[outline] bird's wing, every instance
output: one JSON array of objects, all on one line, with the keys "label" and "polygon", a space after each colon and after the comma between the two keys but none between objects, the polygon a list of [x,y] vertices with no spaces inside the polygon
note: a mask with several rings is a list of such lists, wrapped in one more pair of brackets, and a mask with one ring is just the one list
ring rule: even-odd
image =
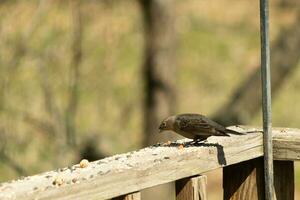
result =
[{"label": "bird's wing", "polygon": [[177,117],[176,121],[178,128],[182,131],[191,133],[197,135],[210,135],[229,136],[224,132],[226,132],[226,128],[202,115],[194,114],[182,114]]},{"label": "bird's wing", "polygon": [[206,122],[214,127],[215,127],[215,129],[222,133],[225,133],[223,134],[227,135],[227,133],[238,135],[244,135],[244,133],[242,133],[232,130],[228,129],[225,127],[210,119],[202,115],[203,118],[201,119]]}]

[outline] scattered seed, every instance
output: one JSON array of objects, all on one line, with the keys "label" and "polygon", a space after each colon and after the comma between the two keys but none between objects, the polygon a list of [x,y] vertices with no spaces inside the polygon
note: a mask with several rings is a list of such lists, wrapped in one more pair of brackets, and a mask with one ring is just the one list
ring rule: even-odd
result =
[{"label": "scattered seed", "polygon": [[80,168],[84,168],[88,167],[89,163],[90,162],[86,159],[82,159],[84,160],[81,160],[79,164]]},{"label": "scattered seed", "polygon": [[52,186],[48,186],[44,189],[47,190],[51,188],[52,188]]},{"label": "scattered seed", "polygon": [[75,183],[79,180],[77,178],[73,178],[72,181],[74,183]]},{"label": "scattered seed", "polygon": [[55,180],[51,183],[54,185],[56,185],[61,186],[64,182],[64,180],[60,177],[59,177],[55,178]]},{"label": "scattered seed", "polygon": [[107,162],[101,160],[96,163],[99,165],[106,163]]},{"label": "scattered seed", "polygon": [[125,164],[130,167],[132,167],[134,166],[129,163]]},{"label": "scattered seed", "polygon": [[101,175],[103,174],[103,171],[100,171],[96,174]]}]

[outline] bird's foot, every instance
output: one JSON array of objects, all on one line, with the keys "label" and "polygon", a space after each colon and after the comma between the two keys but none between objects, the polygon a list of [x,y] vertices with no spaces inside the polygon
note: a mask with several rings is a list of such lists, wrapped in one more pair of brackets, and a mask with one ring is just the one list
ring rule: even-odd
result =
[{"label": "bird's foot", "polygon": [[191,143],[193,145],[201,143],[206,143],[207,141],[207,137],[206,139],[200,138],[196,138],[198,139],[194,139]]}]

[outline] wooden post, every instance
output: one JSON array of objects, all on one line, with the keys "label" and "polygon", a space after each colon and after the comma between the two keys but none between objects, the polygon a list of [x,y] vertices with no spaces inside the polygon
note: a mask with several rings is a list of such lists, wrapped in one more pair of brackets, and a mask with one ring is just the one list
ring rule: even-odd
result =
[{"label": "wooden post", "polygon": [[279,200],[294,200],[294,162],[292,161],[274,161],[274,183],[276,199]]},{"label": "wooden post", "polygon": [[207,182],[207,177],[202,175],[199,176],[181,179],[176,181],[175,183],[176,187],[176,200],[207,200],[206,186]]},{"label": "wooden post", "polygon": [[[224,200],[265,200],[264,185],[264,171],[263,158],[261,157],[255,159],[243,162],[226,167],[223,170],[223,178]],[[274,180],[276,200],[294,200],[294,168],[293,161],[274,161],[274,174],[275,180]]]},{"label": "wooden post", "polygon": [[223,170],[223,182],[224,196],[224,200],[239,200],[241,199],[246,200],[264,200],[264,181],[263,162],[263,158],[261,157],[259,158],[243,162],[226,167]]},{"label": "wooden post", "polygon": [[134,192],[136,193],[126,194],[128,195],[124,195],[117,197],[111,199],[113,200],[141,200],[141,193],[139,192]]}]

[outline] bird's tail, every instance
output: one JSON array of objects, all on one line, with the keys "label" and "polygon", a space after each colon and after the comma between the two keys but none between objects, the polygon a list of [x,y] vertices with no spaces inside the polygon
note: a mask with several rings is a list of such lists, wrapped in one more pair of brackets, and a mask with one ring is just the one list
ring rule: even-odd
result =
[{"label": "bird's tail", "polygon": [[229,129],[226,128],[226,133],[228,133],[236,135],[244,135],[247,133],[241,132],[240,132]]}]

